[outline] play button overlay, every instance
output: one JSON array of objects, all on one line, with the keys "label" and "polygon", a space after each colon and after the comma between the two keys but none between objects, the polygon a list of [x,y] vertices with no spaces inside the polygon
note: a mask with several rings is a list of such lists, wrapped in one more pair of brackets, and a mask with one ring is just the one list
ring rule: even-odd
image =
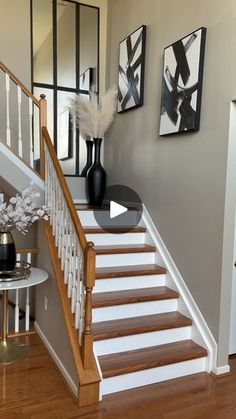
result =
[{"label": "play button overlay", "polygon": [[139,224],[142,217],[142,211],[143,209],[141,200],[137,193],[132,189],[124,185],[111,185],[106,188],[105,196],[102,207],[94,210],[94,216],[98,225],[104,230],[110,233],[116,234],[120,234],[131,231],[134,228]]},{"label": "play button overlay", "polygon": [[117,203],[118,202],[110,201],[110,217],[111,219],[116,217],[128,211],[128,208],[124,207],[124,206]]}]

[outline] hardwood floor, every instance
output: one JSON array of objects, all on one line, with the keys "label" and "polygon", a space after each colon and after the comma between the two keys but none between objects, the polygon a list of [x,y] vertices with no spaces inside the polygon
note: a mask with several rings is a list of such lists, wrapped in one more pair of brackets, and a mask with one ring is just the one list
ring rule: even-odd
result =
[{"label": "hardwood floor", "polygon": [[79,418],[84,419],[134,419],[138,418],[147,419],[227,419],[236,418],[236,357],[231,358],[230,362],[232,375],[216,378],[208,374],[202,373],[187,377],[169,381],[104,397],[103,401],[94,407],[78,409],[74,398],[71,394],[42,343],[37,335],[32,335],[28,337],[21,337],[20,342],[28,342],[30,346],[28,358],[8,366],[0,366],[0,418],[9,419],[75,419]]}]

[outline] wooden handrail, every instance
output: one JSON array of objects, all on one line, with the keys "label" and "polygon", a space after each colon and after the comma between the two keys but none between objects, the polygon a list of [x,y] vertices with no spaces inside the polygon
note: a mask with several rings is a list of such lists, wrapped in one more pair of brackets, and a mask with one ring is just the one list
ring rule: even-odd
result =
[{"label": "wooden handrail", "polygon": [[84,253],[86,252],[88,243],[77,213],[73,200],[61,168],[61,167],[57,158],[55,150],[53,146],[48,132],[46,127],[43,127],[42,130],[44,139],[48,148],[55,170],[57,174],[60,185],[64,193],[64,195],[74,226],[82,248]]},{"label": "wooden handrail", "polygon": [[32,99],[32,100],[38,108],[40,108],[40,104],[38,100],[37,100],[26,86],[21,82],[7,66],[0,61],[0,67],[5,73],[9,75],[10,79],[17,85],[18,85],[25,94]]}]

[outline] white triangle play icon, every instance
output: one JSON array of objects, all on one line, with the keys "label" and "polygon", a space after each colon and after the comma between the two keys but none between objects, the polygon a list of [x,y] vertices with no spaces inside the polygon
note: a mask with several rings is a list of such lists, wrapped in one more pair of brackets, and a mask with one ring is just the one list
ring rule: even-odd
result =
[{"label": "white triangle play icon", "polygon": [[128,211],[128,208],[125,207],[121,205],[114,201],[110,201],[110,217],[111,219],[116,217]]}]

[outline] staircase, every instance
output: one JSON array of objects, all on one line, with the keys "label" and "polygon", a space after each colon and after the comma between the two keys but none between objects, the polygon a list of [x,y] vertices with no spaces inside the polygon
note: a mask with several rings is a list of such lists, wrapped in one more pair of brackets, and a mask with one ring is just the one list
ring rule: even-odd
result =
[{"label": "staircase", "polygon": [[[0,68],[5,78],[6,115],[6,138],[0,145],[2,158],[18,168],[18,174],[11,177],[3,168],[0,174],[4,180],[14,186],[15,176],[19,176],[17,187],[20,191],[27,179],[35,176],[38,188],[45,191],[45,202],[50,205],[50,223],[44,222],[45,236],[47,240],[67,333],[73,357],[77,382],[73,383],[80,407],[96,403],[104,395],[204,371],[211,371],[216,363],[216,343],[192,297],[163,243],[159,237],[154,225],[146,214],[139,225],[129,232],[123,227],[115,227],[108,233],[98,226],[92,208],[87,205],[76,205],[73,201],[47,130],[47,117],[46,100],[43,94],[39,102],[4,64],[0,62]],[[55,351],[54,359],[71,386],[70,380],[62,362]],[[13,139],[12,115],[17,115],[18,137]],[[16,95],[16,111],[11,110],[9,98],[14,88]],[[29,299],[27,294],[26,299],[26,331],[29,332]],[[29,102],[28,113],[22,112],[22,96]],[[22,130],[22,121],[28,121],[29,134],[24,136]],[[40,154],[40,177],[34,172]],[[16,294],[15,315],[17,320],[19,309],[18,296]],[[137,217],[136,211],[130,211],[130,217]],[[18,320],[15,330],[18,334]],[[103,206],[102,211],[109,210]]]},{"label": "staircase", "polygon": [[87,240],[94,242],[96,254],[96,279],[93,297],[93,323],[92,330],[94,337],[94,347],[102,375],[101,390],[101,396],[108,394],[200,372],[206,371],[207,350],[191,339],[193,323],[192,319],[178,312],[179,295],[177,291],[166,286],[167,269],[156,264],[157,254],[157,249],[150,241],[150,236],[143,222],[128,233],[122,233],[122,228],[114,227],[113,232],[109,233],[98,226],[93,215],[93,209],[86,205],[77,205],[77,211],[85,232]]}]

